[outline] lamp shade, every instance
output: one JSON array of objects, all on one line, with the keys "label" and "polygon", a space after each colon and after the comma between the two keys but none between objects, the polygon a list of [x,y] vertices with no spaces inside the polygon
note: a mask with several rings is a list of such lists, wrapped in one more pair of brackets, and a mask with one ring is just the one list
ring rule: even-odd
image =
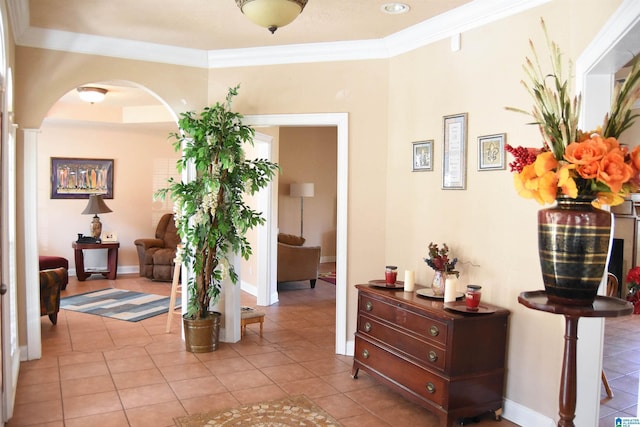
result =
[{"label": "lamp shade", "polygon": [[95,215],[99,214],[113,212],[105,203],[101,195],[93,194],[89,196],[89,201],[86,207],[81,214],[91,214]]},{"label": "lamp shade", "polygon": [[247,18],[256,24],[269,29],[273,33],[279,28],[292,22],[302,11],[307,4],[307,0],[236,0],[236,4]]},{"label": "lamp shade", "polygon": [[81,100],[91,103],[102,102],[104,99],[108,90],[103,88],[95,87],[78,87],[77,91]]},{"label": "lamp shade", "polygon": [[314,183],[291,183],[290,186],[290,197],[314,197]]}]

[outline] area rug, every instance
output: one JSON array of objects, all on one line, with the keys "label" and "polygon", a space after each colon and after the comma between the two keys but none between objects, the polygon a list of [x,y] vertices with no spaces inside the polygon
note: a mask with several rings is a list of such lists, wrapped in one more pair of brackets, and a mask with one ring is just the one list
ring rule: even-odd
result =
[{"label": "area rug", "polygon": [[[170,297],[163,296],[119,289],[107,288],[101,290],[89,292],[62,298],[60,305],[62,309],[107,317],[126,321],[135,322],[168,312]],[[176,302],[176,308],[180,308],[179,299]]]},{"label": "area rug", "polygon": [[326,272],[324,273],[320,273],[318,277],[320,279],[331,284],[336,285],[336,272]]},{"label": "area rug", "polygon": [[338,422],[303,395],[299,395],[277,400],[242,406],[236,408],[215,412],[191,415],[174,419],[176,426],[181,427],[212,427],[216,426],[227,427],[341,427]]}]

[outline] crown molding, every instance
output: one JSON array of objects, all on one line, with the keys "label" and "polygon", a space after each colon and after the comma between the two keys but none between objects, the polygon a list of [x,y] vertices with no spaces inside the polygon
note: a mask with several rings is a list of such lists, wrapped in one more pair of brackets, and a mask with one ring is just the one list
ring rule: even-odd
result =
[{"label": "crown molding", "polygon": [[28,2],[21,0],[8,0],[9,12],[16,44],[20,46],[169,64],[211,69],[282,64],[345,61],[390,58],[452,36],[487,24],[541,5],[553,0],[477,0],[381,39],[276,46],[253,48],[215,50],[210,51],[98,36],[38,28],[29,26]]}]

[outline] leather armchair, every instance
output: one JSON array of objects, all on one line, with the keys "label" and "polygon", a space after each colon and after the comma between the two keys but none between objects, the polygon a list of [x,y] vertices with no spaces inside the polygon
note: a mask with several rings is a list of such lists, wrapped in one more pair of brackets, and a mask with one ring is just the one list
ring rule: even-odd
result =
[{"label": "leather armchair", "polygon": [[278,237],[277,281],[278,282],[302,281],[309,280],[311,288],[315,288],[316,281],[318,277],[321,250],[321,246],[303,246],[305,239],[299,236],[294,236],[280,233]]},{"label": "leather armchair", "polygon": [[176,254],[177,247],[180,242],[174,219],[173,214],[169,213],[162,216],[157,226],[155,234],[155,238],[143,238],[135,240],[139,261],[140,276],[148,278],[152,280],[169,282],[172,281],[174,268],[174,261]]}]

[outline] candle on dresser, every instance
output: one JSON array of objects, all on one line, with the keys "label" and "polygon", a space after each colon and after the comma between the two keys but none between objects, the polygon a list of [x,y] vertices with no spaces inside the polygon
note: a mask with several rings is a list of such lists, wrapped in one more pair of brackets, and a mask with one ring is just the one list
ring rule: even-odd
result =
[{"label": "candle on dresser", "polygon": [[451,276],[446,279],[445,283],[445,287],[444,302],[452,302],[456,301],[457,295],[457,279],[455,276]]},{"label": "candle on dresser", "polygon": [[405,270],[404,285],[404,291],[407,292],[413,292],[415,287],[415,272],[411,270]]}]

